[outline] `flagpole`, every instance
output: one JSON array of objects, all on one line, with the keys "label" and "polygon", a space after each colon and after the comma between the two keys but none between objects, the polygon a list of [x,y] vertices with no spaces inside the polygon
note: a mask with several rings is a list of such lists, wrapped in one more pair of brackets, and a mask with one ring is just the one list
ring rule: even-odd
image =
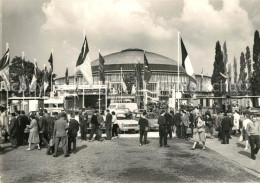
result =
[{"label": "flagpole", "polygon": [[[54,68],[51,68],[51,72],[52,70],[51,75],[51,92],[53,92],[52,80],[52,76],[53,70],[52,69]],[[53,59],[53,48],[51,51],[52,57]],[[53,61],[52,59],[52,63],[53,65]]]},{"label": "flagpole", "polygon": [[84,87],[82,87],[83,91],[83,95],[82,104],[82,108],[84,108],[85,95],[84,90],[85,85],[84,84],[84,75],[83,78],[83,82],[82,80],[83,84],[82,86]]},{"label": "flagpole", "polygon": [[[75,87],[76,87],[76,68],[74,68],[74,85],[75,85]],[[74,92],[73,100],[74,100],[74,111],[76,107],[75,98],[76,97]],[[74,91],[75,92],[75,90]],[[76,89],[76,88],[75,88]]]},{"label": "flagpole", "polygon": [[[43,89],[44,93],[43,97],[45,98],[45,85],[44,87],[45,83],[44,81],[43,84]],[[46,73],[45,67],[46,67],[44,63],[44,71],[45,73],[43,74],[47,74]],[[44,75],[44,77],[45,77],[45,76]],[[43,79],[44,79],[44,78],[43,77]]]},{"label": "flagpole", "polygon": [[[24,96],[24,89],[22,89],[22,92],[23,92],[23,110],[24,110],[24,98],[25,96]],[[22,63],[24,61],[25,53],[24,52],[22,52]],[[24,65],[23,65],[23,75],[25,72],[24,70],[25,70]],[[24,84],[24,81],[23,81],[23,84]],[[24,80],[25,78],[23,78]],[[24,63],[23,63],[24,64]],[[23,77],[24,77],[24,76]],[[22,86],[23,87],[23,86]]]},{"label": "flagpole", "polygon": [[104,86],[106,86],[105,90],[106,88],[105,93],[106,91],[105,96],[106,97],[105,104],[105,110],[107,110],[107,85]]},{"label": "flagpole", "polygon": [[[37,71],[36,66],[36,57],[34,60],[34,75]],[[35,99],[36,101],[37,93],[37,78],[36,80],[35,93]]]},{"label": "flagpole", "polygon": [[[9,90],[7,84],[6,85],[6,90],[7,96],[6,94],[7,100],[7,111],[9,109],[10,112],[9,105]],[[6,43],[6,52],[9,48],[9,45],[10,44]],[[9,78],[10,76],[10,71],[8,71],[9,73]],[[10,61],[9,64],[10,66]]]},{"label": "flagpole", "polygon": [[101,105],[100,102],[101,104],[100,93],[100,80],[99,83],[99,114],[101,109]]},{"label": "flagpole", "polygon": [[121,69],[121,103],[123,103],[122,100],[123,87],[122,84],[122,66]]},{"label": "flagpole", "polygon": [[180,103],[179,98],[180,98],[179,93],[180,78],[180,74],[179,65],[180,65],[179,60],[179,46],[180,42],[179,37],[180,32],[178,30],[178,47],[177,51],[178,49],[177,55],[178,69],[177,67],[178,71],[177,88],[178,95],[177,100],[177,109],[179,110]]}]

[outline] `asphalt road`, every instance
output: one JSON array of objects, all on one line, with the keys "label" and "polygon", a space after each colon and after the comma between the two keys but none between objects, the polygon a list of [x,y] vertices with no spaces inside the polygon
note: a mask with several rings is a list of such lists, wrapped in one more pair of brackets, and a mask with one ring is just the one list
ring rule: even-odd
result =
[{"label": "asphalt road", "polygon": [[0,173],[1,177],[0,182],[6,183],[7,182],[260,182],[259,178],[247,172],[241,167],[230,160],[213,151],[208,149],[204,150],[200,149],[190,150],[191,142],[180,140],[169,140],[170,148],[159,148],[157,138],[148,139],[150,142],[148,146],[139,146],[138,138],[120,138],[115,140],[99,142],[97,141],[89,142],[78,140],[77,149],[77,153],[65,158],[62,153],[61,147],[57,158],[46,155],[46,148],[39,150],[26,151],[27,145],[14,150],[9,149],[9,144],[0,144],[4,147],[0,154]]}]

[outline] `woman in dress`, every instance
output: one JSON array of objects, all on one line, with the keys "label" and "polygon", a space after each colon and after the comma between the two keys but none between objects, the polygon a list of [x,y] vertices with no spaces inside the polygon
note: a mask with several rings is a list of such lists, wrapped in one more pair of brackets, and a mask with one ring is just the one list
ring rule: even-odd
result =
[{"label": "woman in dress", "polygon": [[39,135],[38,126],[37,122],[36,117],[35,115],[31,115],[30,118],[31,122],[30,125],[26,125],[28,129],[29,127],[30,131],[30,132],[28,140],[29,146],[27,150],[29,150],[27,151],[31,150],[31,144],[34,143],[32,144],[37,144],[38,148],[38,150],[42,150],[40,149],[39,140]]},{"label": "woman in dress", "polygon": [[194,135],[194,143],[192,148],[190,149],[193,150],[195,149],[197,144],[200,142],[202,142],[203,146],[203,150],[205,150],[205,121],[203,121],[201,116],[198,116],[195,120],[194,129],[193,131]]}]

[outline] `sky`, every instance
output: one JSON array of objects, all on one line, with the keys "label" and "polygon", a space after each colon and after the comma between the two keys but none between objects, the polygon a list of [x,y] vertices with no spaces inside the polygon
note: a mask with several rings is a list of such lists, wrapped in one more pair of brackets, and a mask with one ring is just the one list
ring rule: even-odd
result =
[{"label": "sky", "polygon": [[212,75],[216,42],[220,40],[221,46],[225,40],[227,44],[228,58],[229,63],[232,63],[235,56],[239,62],[241,52],[246,50],[246,46],[249,46],[252,52],[254,32],[260,29],[260,0],[75,0],[71,1],[65,0],[2,0],[2,4],[0,3],[2,9],[0,29],[2,36],[0,37],[2,54],[3,56],[7,42],[9,44],[11,57],[20,56],[24,51],[26,60],[34,61],[35,58],[39,66],[42,70],[45,63],[49,68],[48,59],[53,49],[54,67],[54,72],[60,77],[64,76],[67,64],[69,68],[69,74],[72,76],[83,41],[84,31],[88,40],[90,59],[94,60],[98,58],[98,49],[103,56],[129,48],[138,48],[166,56],[177,61],[178,53],[178,30],[179,30],[196,73],[200,74],[203,68],[204,74]]}]

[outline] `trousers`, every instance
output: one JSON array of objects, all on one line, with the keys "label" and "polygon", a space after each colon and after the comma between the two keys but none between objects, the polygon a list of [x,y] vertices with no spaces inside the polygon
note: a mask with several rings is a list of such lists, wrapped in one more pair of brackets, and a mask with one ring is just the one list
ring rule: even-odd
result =
[{"label": "trousers", "polygon": [[109,125],[106,125],[106,133],[107,139],[111,139],[112,135],[112,129],[111,124],[107,124]]},{"label": "trousers", "polygon": [[[146,144],[147,144],[147,131],[143,130],[140,130],[140,144]],[[144,143],[143,142],[143,137],[144,139]]]},{"label": "trousers", "polygon": [[225,130],[227,131],[222,131],[222,134],[223,144],[229,144],[229,134],[230,136],[229,130]]},{"label": "trousers", "polygon": [[71,144],[73,144],[73,152],[76,152],[76,135],[69,135],[68,140],[68,151],[71,151]]},{"label": "trousers", "polygon": [[249,141],[251,148],[251,156],[254,160],[256,158],[255,154],[257,154],[259,150],[260,146],[260,136],[258,135],[250,135],[249,137]]},{"label": "trousers", "polygon": [[167,129],[167,137],[169,134],[169,138],[172,139],[172,126],[169,126],[168,124]]},{"label": "trousers", "polygon": [[43,142],[45,145],[46,146],[48,146],[49,143],[47,142],[49,142],[48,135],[47,133],[39,133],[40,145],[41,147]]},{"label": "trousers", "polygon": [[167,145],[167,135],[166,126],[159,126],[159,133],[160,139],[159,137],[160,141],[159,139],[160,146],[162,146],[164,140],[164,146]]},{"label": "trousers", "polygon": [[67,152],[68,146],[68,139],[65,135],[64,137],[55,137],[55,144],[54,155],[58,156],[57,155],[57,153],[60,141],[61,141],[64,155],[66,155],[69,153]]}]

